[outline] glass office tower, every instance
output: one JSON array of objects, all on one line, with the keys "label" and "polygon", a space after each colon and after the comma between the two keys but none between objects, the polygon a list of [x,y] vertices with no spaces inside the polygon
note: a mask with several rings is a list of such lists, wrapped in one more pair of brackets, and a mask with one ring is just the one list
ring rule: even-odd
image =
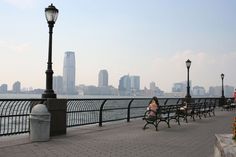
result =
[{"label": "glass office tower", "polygon": [[75,84],[75,53],[71,51],[67,51],[67,53],[66,51],[64,57],[63,74],[63,93],[66,94],[74,94],[76,93]]}]

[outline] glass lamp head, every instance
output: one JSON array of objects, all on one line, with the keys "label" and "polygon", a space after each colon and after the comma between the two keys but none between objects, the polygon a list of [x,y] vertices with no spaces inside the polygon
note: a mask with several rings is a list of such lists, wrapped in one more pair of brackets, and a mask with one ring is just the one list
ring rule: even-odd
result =
[{"label": "glass lamp head", "polygon": [[191,61],[188,59],[186,62],[186,67],[189,68],[190,68],[191,64]]},{"label": "glass lamp head", "polygon": [[58,11],[59,12],[57,8],[51,4],[51,5],[47,7],[49,8],[45,8],[45,15],[48,23],[55,23],[57,19],[58,15]]},{"label": "glass lamp head", "polygon": [[224,78],[224,74],[222,72],[221,77],[223,80]]}]

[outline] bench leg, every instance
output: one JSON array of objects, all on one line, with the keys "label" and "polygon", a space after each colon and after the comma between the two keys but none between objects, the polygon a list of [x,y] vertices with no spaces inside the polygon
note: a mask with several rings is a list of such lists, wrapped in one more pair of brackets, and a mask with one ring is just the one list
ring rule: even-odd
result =
[{"label": "bench leg", "polygon": [[176,120],[178,123],[179,126],[180,124],[179,115]]},{"label": "bench leg", "polygon": [[195,121],[195,117],[193,113],[191,116],[193,119],[193,121]]},{"label": "bench leg", "polygon": [[185,119],[186,123],[188,123],[187,116],[187,114],[184,119]]},{"label": "bench leg", "polygon": [[201,114],[199,110],[198,115],[199,119],[201,119]]},{"label": "bench leg", "polygon": [[143,130],[145,130],[147,125],[150,123],[146,123],[143,128]]},{"label": "bench leg", "polygon": [[213,114],[215,117],[215,111],[213,109]]},{"label": "bench leg", "polygon": [[146,123],[143,128],[144,131],[147,127],[148,129],[147,125],[151,124],[155,126],[157,132],[158,130],[158,125],[157,121],[152,121],[154,122],[146,122]]},{"label": "bench leg", "polygon": [[169,125],[170,121],[169,118],[167,122],[168,128],[170,128],[170,123]]},{"label": "bench leg", "polygon": [[158,130],[158,125],[157,121],[155,121],[155,126],[157,132]]}]

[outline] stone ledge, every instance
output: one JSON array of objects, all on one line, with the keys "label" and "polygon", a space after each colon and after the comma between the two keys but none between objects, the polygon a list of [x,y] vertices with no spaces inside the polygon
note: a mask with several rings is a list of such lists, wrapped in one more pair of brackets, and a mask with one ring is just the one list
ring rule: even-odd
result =
[{"label": "stone ledge", "polygon": [[233,134],[216,134],[215,151],[214,157],[236,157],[236,141],[232,140]]}]

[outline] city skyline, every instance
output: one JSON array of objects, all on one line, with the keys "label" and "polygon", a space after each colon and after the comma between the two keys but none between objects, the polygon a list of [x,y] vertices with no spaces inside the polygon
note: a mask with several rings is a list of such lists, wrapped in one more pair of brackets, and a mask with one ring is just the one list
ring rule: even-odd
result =
[{"label": "city skyline", "polygon": [[[60,95],[60,94],[64,95],[68,94],[68,95],[72,94],[73,95],[79,94],[80,87],[84,88],[85,86],[90,87],[95,88],[93,87],[102,88],[109,88],[116,89],[122,91],[136,91],[149,90],[154,91],[158,89],[158,90],[163,91],[158,87],[155,82],[150,82],[148,87],[144,87],[143,89],[140,89],[140,76],[134,75],[122,75],[119,79],[119,84],[118,88],[108,84],[109,79],[108,78],[108,71],[105,69],[103,69],[99,71],[98,76],[98,80],[97,85],[84,84],[74,85],[77,90],[76,92],[72,92],[73,87],[67,92],[66,93],[63,89],[63,76],[57,75],[58,76],[53,76],[53,88],[56,93]],[[2,93],[7,93],[11,92],[15,93],[24,92],[31,92],[36,90],[37,94],[45,89],[36,88],[28,87],[30,88],[21,87],[21,82],[19,81],[15,81],[12,85],[12,86],[8,84],[0,84],[0,94],[2,90],[4,92]],[[205,94],[209,93],[212,89],[213,88],[217,88],[217,95],[221,95],[222,88],[223,87],[219,85],[215,85],[209,86],[209,90],[204,87],[198,85],[192,86],[192,82],[190,79],[190,92],[192,93],[199,92],[199,90],[204,90]],[[187,81],[182,81],[180,82],[175,82],[173,83],[171,91],[164,91],[163,92],[167,94],[170,93],[186,93],[187,88]],[[235,87],[228,85],[224,85],[224,90],[226,90],[228,94],[226,95],[230,96],[236,90]],[[104,73],[106,78],[104,83],[106,83],[103,85],[99,84],[101,77],[101,75],[104,75]],[[65,52],[65,56],[67,52]],[[11,88],[8,87],[13,87]]]},{"label": "city skyline", "polygon": [[142,0],[119,1],[97,0],[79,1],[73,0],[68,3],[57,0],[50,1],[28,0],[16,1],[18,0],[4,0],[0,2],[0,17],[2,21],[7,21],[1,26],[0,33],[0,52],[1,64],[0,71],[1,75],[0,84],[6,83],[12,85],[18,79],[24,87],[45,88],[45,74],[47,57],[48,39],[48,28],[44,13],[44,9],[52,2],[59,10],[59,15],[54,27],[53,38],[53,57],[52,57],[54,76],[62,75],[63,59],[64,52],[69,50],[74,51],[77,63],[76,68],[76,84],[97,85],[97,74],[100,69],[107,69],[109,73],[109,84],[117,87],[121,76],[125,74],[136,75],[140,76],[141,90],[145,87],[149,87],[149,83],[153,81],[161,89],[165,91],[170,91],[174,83],[186,80],[186,70],[185,61],[189,58],[192,62],[190,69],[190,76],[193,86],[197,85],[205,87],[207,89],[211,86],[221,86],[221,81],[220,74],[225,73],[224,84],[236,87],[234,70],[236,57],[236,22],[235,20],[236,12],[235,8],[236,2],[232,0],[223,1],[219,0],[213,0],[185,1],[181,0],[173,1],[161,1],[151,0],[147,2]]}]

